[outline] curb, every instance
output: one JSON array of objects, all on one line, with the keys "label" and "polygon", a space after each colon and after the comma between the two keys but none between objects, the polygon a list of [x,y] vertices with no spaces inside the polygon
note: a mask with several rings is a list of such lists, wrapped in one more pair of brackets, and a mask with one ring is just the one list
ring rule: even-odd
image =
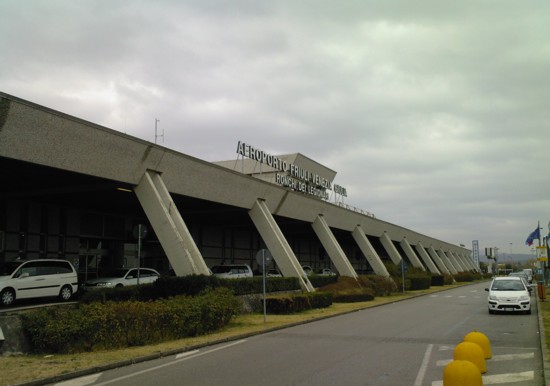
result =
[{"label": "curb", "polygon": [[536,300],[537,306],[537,311],[539,331],[540,344],[542,357],[542,361],[543,377],[546,385],[550,385],[550,364],[547,352],[547,349],[545,340],[546,336],[543,318],[542,317],[541,308],[540,304],[541,302],[537,293],[535,293]]}]

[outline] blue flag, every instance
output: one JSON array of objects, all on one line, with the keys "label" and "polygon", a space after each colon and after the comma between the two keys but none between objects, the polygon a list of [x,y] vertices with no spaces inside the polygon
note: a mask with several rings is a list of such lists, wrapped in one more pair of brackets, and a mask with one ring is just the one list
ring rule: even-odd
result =
[{"label": "blue flag", "polygon": [[525,243],[526,243],[526,245],[530,246],[533,244],[533,240],[536,239],[540,240],[540,228],[538,227],[537,226],[536,230],[531,233],[528,237]]}]

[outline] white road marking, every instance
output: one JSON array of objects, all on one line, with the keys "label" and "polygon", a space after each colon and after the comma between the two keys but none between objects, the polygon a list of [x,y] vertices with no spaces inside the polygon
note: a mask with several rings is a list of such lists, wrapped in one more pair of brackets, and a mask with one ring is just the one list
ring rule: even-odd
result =
[{"label": "white road marking", "polygon": [[183,358],[188,356],[193,355],[199,352],[199,350],[197,349],[195,350],[194,350],[178,354],[175,359],[178,359]]},{"label": "white road marking", "polygon": [[[482,385],[499,384],[515,383],[520,382],[529,381],[534,379],[534,371],[526,371],[528,372],[513,373],[482,376]],[[439,380],[437,381],[433,381],[431,385],[434,386],[443,386],[443,380]]]},{"label": "white road marking", "polygon": [[[486,360],[489,362],[493,362],[513,360],[531,359],[534,358],[534,353],[525,353],[521,354],[511,354],[495,355],[491,357],[493,358]],[[449,359],[445,360],[439,360],[436,362],[436,366],[441,367],[441,366],[445,366],[449,363],[453,361],[452,359]]]},{"label": "white road marking", "polygon": [[420,368],[415,381],[414,386],[421,386],[423,383],[424,379],[430,359],[432,350],[433,348],[433,344],[429,344],[427,348]]},{"label": "white road marking", "polygon": [[224,349],[246,342],[246,338],[242,340],[236,341],[226,345],[222,346],[206,351],[198,353],[192,356],[190,355],[167,363],[130,374],[100,383],[95,385],[98,386],[106,385],[118,382],[118,381],[134,377],[148,372],[155,371],[159,369],[173,365],[190,359],[195,358],[215,352]]},{"label": "white road marking", "polygon": [[534,352],[530,353],[516,354],[508,354],[496,355],[491,358],[490,361],[499,361],[512,360],[529,359],[534,358]]},{"label": "white road marking", "polygon": [[513,383],[534,380],[534,371],[527,371],[526,372],[503,374],[499,374],[488,376],[482,376],[483,385],[496,384],[509,383]]},{"label": "white road marking", "polygon": [[73,379],[55,384],[55,386],[83,386],[87,385],[92,384],[103,374],[101,373],[97,373],[99,374],[94,374],[86,376]]}]

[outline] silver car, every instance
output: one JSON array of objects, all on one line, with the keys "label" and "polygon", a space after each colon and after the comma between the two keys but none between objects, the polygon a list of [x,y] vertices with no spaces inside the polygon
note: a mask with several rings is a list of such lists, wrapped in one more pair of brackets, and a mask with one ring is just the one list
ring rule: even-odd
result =
[{"label": "silver car", "polygon": [[160,273],[154,269],[146,268],[135,268],[127,268],[125,269],[117,269],[110,271],[103,276],[86,281],[84,288],[86,289],[105,288],[120,287],[141,284],[153,283],[155,281],[160,277]]}]

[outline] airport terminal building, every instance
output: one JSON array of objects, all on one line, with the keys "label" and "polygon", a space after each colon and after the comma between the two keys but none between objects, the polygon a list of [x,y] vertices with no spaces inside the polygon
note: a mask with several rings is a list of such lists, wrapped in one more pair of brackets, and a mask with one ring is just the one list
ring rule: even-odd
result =
[{"label": "airport terminal building", "polygon": [[387,276],[386,264],[407,264],[437,274],[454,274],[478,269],[473,262],[468,249],[378,219],[374,215],[342,204],[346,189],[333,183],[336,172],[301,154],[271,155],[244,142],[236,143],[236,160],[211,163],[175,151],[0,92],[0,166],[3,176],[0,192],[0,262],[23,258],[60,258],[72,261],[83,279],[95,276],[101,268],[145,266],[167,273],[172,270],[176,275],[207,274],[212,265],[241,263],[259,269],[256,256],[260,250],[268,250],[273,257],[269,267],[277,267],[284,276],[299,277],[304,291],[314,290],[301,267],[330,268],[341,275],[355,277],[359,272]]}]

